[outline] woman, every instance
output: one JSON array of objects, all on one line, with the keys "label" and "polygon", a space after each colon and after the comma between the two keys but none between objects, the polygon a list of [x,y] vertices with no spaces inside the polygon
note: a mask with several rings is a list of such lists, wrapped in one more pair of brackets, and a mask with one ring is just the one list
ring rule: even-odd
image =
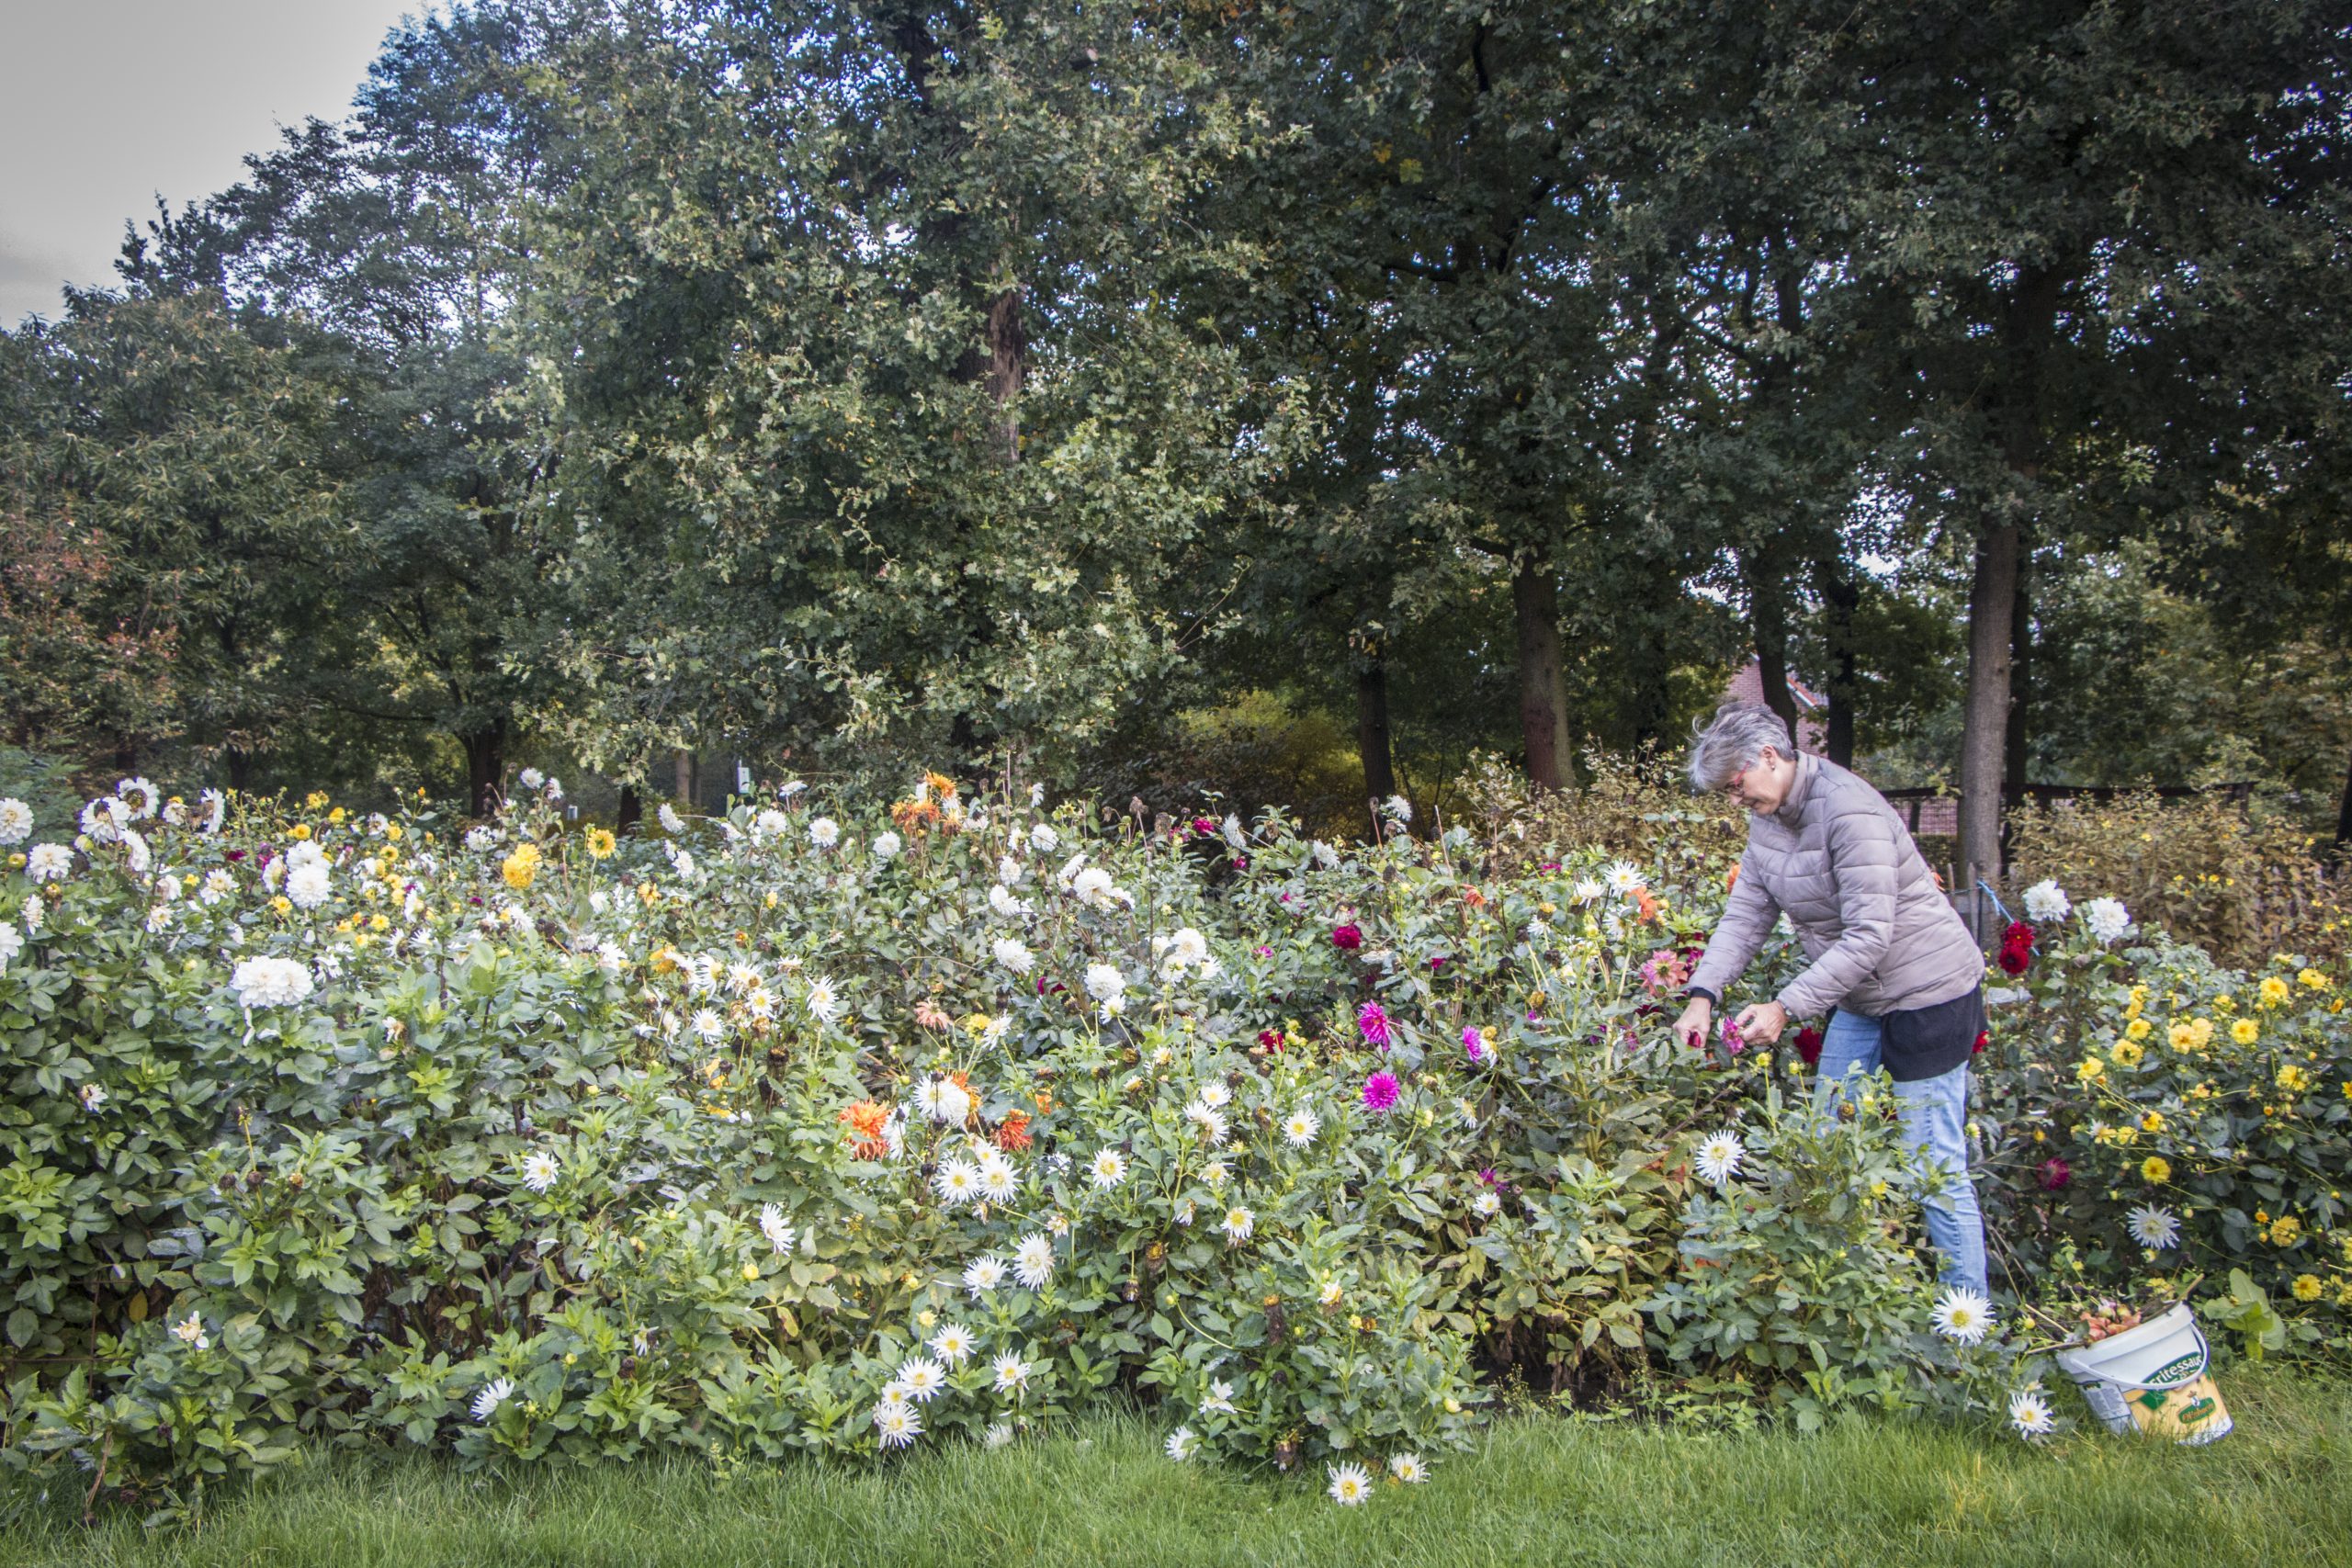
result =
[{"label": "woman", "polygon": [[1820,1104],[1834,1105],[1851,1074],[1890,1074],[1909,1145],[1927,1150],[1933,1186],[1923,1197],[1928,1232],[1939,1255],[1941,1282],[1987,1293],[1983,1225],[1966,1161],[1969,1060],[1983,1027],[1984,957],[1891,807],[1870,784],[1825,759],[1795,750],[1784,722],[1761,704],[1731,704],[1697,732],[1690,756],[1690,776],[1695,790],[1724,792],[1750,813],[1748,841],[1727,905],[1686,990],[1690,998],[1675,1029],[1685,1044],[1702,1045],[1725,987],[1750,964],[1785,912],[1811,962],[1775,998],[1745,1008],[1735,1025],[1748,1043],[1770,1043],[1795,1019],[1832,1010],[1820,1057]]}]

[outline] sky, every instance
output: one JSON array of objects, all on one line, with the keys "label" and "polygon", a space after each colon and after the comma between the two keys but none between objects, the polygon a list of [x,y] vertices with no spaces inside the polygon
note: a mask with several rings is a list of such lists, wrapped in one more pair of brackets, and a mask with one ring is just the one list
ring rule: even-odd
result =
[{"label": "sky", "polygon": [[277,145],[278,126],[345,116],[387,31],[405,15],[425,13],[426,0],[0,0],[0,326],[16,326],[27,313],[59,316],[61,284],[111,285],[125,220],[150,218],[158,191],[176,209],[238,181],[243,155]]}]

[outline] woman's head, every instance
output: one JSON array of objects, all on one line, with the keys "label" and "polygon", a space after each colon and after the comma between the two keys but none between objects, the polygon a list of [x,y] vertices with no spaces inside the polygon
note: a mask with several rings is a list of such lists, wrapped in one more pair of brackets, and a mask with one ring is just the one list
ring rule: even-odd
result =
[{"label": "woman's head", "polygon": [[1760,704],[1735,702],[1724,705],[1711,719],[1696,725],[1689,760],[1689,774],[1693,790],[1702,793],[1724,792],[1747,810],[1768,812],[1778,809],[1793,780],[1795,750],[1786,725],[1771,709]]}]

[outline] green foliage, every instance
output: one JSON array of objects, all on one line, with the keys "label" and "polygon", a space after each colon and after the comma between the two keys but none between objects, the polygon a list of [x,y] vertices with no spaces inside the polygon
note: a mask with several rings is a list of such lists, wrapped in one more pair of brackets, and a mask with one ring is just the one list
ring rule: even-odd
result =
[{"label": "green foliage", "polygon": [[2274,953],[2339,950],[2352,926],[2342,871],[2324,863],[2317,841],[2294,813],[2277,811],[2257,798],[2249,809],[2219,793],[2187,800],[2142,795],[2027,807],[2015,814],[2010,885],[2017,889],[2051,878],[2068,886],[2101,888],[2157,926],[2233,964],[2259,968]]},{"label": "green foliage", "polygon": [[[2342,1178],[2352,1125],[2352,1055],[2340,967],[2320,968],[2290,953],[2237,971],[2151,931],[2112,948],[2089,932],[2078,914],[2073,924],[2042,928],[2042,949],[1996,1010],[1976,1111],[1988,1165],[2008,1179],[1981,1188],[1995,1202],[1987,1226],[2017,1253],[2012,1272],[2062,1265],[2069,1275],[2110,1281],[2147,1270],[2214,1278],[2230,1269],[2319,1309],[2298,1323],[2298,1339],[2348,1344],[2341,1314],[2352,1303],[2352,1249],[2347,1251]],[[2142,1218],[2153,1212],[2168,1241],[2149,1245]]]},{"label": "green foliage", "polygon": [[2288,1343],[2288,1325],[2270,1306],[2266,1292],[2255,1284],[2245,1269],[2235,1268],[2230,1271],[2227,1296],[2199,1303],[2204,1316],[2238,1334],[2245,1352],[2250,1359],[2259,1362],[2267,1351],[2280,1349]]},{"label": "green foliage", "polygon": [[[1680,1052],[1664,1035],[1678,956],[1717,908],[1722,856],[1698,841],[1640,865],[1527,830],[1335,846],[1269,810],[1249,825],[1102,829],[1081,809],[966,797],[937,781],[842,829],[799,790],[616,847],[566,827],[543,780],[493,827],[350,816],[326,801],[239,801],[218,834],[179,806],[95,805],[68,876],[8,882],[5,911],[26,946],[0,973],[0,1267],[19,1461],[101,1453],[116,1483],[181,1506],[206,1477],[269,1467],[299,1441],[401,1440],[480,1461],[685,1450],[725,1461],[877,1450],[888,1390],[935,1378],[941,1392],[906,1406],[931,1440],[1050,1427],[1114,1389],[1147,1391],[1207,1450],[1295,1466],[1460,1445],[1496,1375],[1604,1397],[1672,1376],[1690,1393],[1784,1407],[1807,1425],[1841,1407],[2000,1409],[2022,1348],[1997,1337],[1963,1355],[1920,1331],[1928,1303],[1897,1142],[1879,1106],[1842,1122],[1795,1109],[1774,1062]],[[2245,998],[2267,1041],[2255,1067],[2187,1053],[2214,1096],[2155,1077],[2093,1087],[2009,1026],[1984,1077],[1987,1199],[2023,1271],[2063,1243],[2111,1280],[2136,1276],[2108,1167],[2167,1151],[2192,1262],[2230,1262],[2276,1293],[2337,1246],[2346,1043],[2336,978],[2315,970]],[[2050,942],[2025,1018],[2054,1043],[2130,1029],[2133,971],[2149,989],[2239,984],[2188,949],[2112,951],[2081,933]],[[2025,1153],[2046,1127],[2082,1169],[2062,1206],[2046,1203]],[[1692,1176],[1695,1145],[1725,1126],[1748,1138],[1748,1165],[1720,1189]],[[2293,1288],[2295,1338],[2340,1340],[2341,1304]],[[2109,1094],[2165,1111],[2165,1129],[2120,1148]],[[2284,1066],[2310,1078],[2291,1117],[2274,1114]]]},{"label": "green foliage", "polygon": [[1685,1274],[1645,1305],[1664,1332],[1666,1357],[1679,1366],[1755,1381],[1792,1405],[1802,1427],[1816,1428],[1827,1412],[1849,1402],[1897,1412],[1921,1397],[1913,1382],[1926,1325],[1927,1281],[1912,1248],[1901,1245],[1896,1204],[1915,1197],[1917,1184],[1888,1094],[1864,1093],[1857,1114],[1839,1120],[1768,1095],[1759,1125],[1739,1128],[1760,1179],[1726,1185],[1719,1197],[1696,1196],[1686,1212]]}]

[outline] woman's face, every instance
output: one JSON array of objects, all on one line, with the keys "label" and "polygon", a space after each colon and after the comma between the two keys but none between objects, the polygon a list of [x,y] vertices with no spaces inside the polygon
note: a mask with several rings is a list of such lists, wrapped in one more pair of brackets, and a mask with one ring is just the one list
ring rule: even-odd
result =
[{"label": "woman's face", "polygon": [[1723,789],[1725,795],[1747,811],[1769,814],[1776,810],[1785,798],[1794,773],[1793,765],[1771,746],[1763,747],[1756,762],[1734,773]]}]

